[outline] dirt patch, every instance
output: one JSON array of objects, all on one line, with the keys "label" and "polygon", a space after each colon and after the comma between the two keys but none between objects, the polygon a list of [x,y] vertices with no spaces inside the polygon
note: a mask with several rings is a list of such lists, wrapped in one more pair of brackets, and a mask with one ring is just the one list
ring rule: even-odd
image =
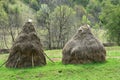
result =
[{"label": "dirt patch", "polygon": [[61,61],[61,58],[50,58],[54,61],[57,62],[57,61]]}]

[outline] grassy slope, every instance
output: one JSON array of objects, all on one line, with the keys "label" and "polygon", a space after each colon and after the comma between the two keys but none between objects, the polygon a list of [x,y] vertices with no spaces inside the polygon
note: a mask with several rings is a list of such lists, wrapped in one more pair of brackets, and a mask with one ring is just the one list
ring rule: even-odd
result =
[{"label": "grassy slope", "polygon": [[[4,66],[0,68],[0,80],[57,80],[55,79],[60,80],[120,80],[120,75],[119,77],[120,71],[120,58],[114,58],[116,57],[120,57],[120,47],[110,47],[108,48],[107,49],[107,57],[108,57],[106,62],[102,63],[94,63],[88,64],[72,65],[63,65],[60,60],[59,60],[54,63],[52,63],[48,61],[48,64],[46,66],[40,67],[31,68],[23,69],[9,69],[5,67]],[[47,55],[52,58],[61,58],[61,50],[50,50],[46,51]],[[8,54],[1,54],[0,57],[0,64],[1,64],[5,61],[8,56]]]}]

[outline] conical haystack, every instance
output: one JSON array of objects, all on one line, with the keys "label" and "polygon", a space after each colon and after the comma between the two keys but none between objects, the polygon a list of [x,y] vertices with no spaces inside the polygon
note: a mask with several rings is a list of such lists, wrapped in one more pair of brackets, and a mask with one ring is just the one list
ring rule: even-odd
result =
[{"label": "conical haystack", "polygon": [[106,51],[104,47],[94,36],[91,32],[90,27],[89,25],[83,25],[85,26],[81,26],[78,30],[76,34],[72,37],[73,38],[69,40],[64,47],[63,50],[62,54],[63,54],[62,60],[63,64],[75,64],[84,63],[97,62],[101,62],[105,61],[106,53]]},{"label": "conical haystack", "polygon": [[37,37],[35,29],[31,22],[27,22],[23,27],[22,31],[20,33],[13,44],[13,45],[11,49],[10,54],[7,61],[6,66],[6,67],[15,68],[24,68],[28,67],[41,66],[46,64],[46,60],[44,55],[44,51],[43,51],[41,43],[39,38]]}]

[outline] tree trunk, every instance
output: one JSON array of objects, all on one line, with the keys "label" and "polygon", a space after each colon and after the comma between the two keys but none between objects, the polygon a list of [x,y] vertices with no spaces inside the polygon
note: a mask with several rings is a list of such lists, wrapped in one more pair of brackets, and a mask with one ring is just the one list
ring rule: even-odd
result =
[{"label": "tree trunk", "polygon": [[13,32],[11,27],[10,29],[10,33],[12,40],[13,43],[14,41],[14,37]]},{"label": "tree trunk", "polygon": [[5,45],[7,49],[9,49],[8,44],[7,46],[6,35],[5,30],[3,28],[3,33],[4,35],[3,36]]},{"label": "tree trunk", "polygon": [[48,48],[51,49],[51,35],[50,28],[48,28]]}]

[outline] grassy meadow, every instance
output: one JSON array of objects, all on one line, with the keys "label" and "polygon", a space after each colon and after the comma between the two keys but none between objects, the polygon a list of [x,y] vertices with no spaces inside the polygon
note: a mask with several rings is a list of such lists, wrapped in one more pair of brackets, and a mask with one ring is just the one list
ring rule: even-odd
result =
[{"label": "grassy meadow", "polygon": [[[87,64],[71,65],[63,65],[61,62],[62,53],[61,55],[62,50],[49,50],[45,51],[48,56],[53,60],[56,62],[54,63],[53,63],[48,60],[47,61],[47,65],[45,66],[32,68],[20,69],[11,69],[7,68],[4,66],[0,67],[0,80],[120,80],[120,47],[116,47],[118,46],[114,47],[108,47],[106,48],[107,52],[107,58],[106,62],[102,63],[91,63]],[[7,60],[8,54],[0,54],[0,64]]]}]

